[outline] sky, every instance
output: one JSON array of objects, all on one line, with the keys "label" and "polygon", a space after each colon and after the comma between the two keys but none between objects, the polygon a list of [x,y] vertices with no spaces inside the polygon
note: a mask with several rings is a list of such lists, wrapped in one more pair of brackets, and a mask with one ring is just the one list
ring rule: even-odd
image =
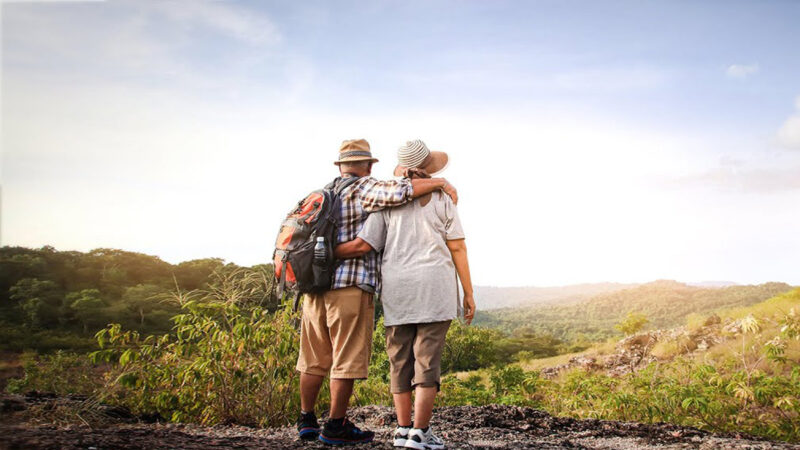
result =
[{"label": "sky", "polygon": [[372,172],[377,178],[390,179],[398,146],[414,138],[450,155],[451,164],[442,175],[458,188],[474,284],[502,286],[548,286],[600,281],[643,282],[659,279],[753,283],[780,281],[800,283],[800,1],[425,1],[301,2],[213,1],[2,1],[2,207],[0,244],[76,250],[110,247],[156,255],[171,263],[215,256],[245,266],[269,261],[281,219],[300,198],[336,177],[335,159],[342,139],[367,138],[380,161]]}]

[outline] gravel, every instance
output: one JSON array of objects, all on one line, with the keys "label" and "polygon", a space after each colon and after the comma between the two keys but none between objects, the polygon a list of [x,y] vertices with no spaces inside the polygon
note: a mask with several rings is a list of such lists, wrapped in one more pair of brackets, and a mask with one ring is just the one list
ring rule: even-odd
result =
[{"label": "gravel", "polygon": [[[435,410],[433,427],[445,441],[449,449],[698,449],[800,449],[798,445],[763,440],[743,435],[721,435],[669,424],[648,424],[554,417],[537,409],[508,406],[476,406],[446,407]],[[0,421],[0,449],[229,449],[318,449],[327,447],[319,442],[303,442],[298,440],[294,428],[260,429],[233,425],[208,427],[186,424],[147,423],[124,417],[117,410],[114,419],[89,426],[84,424],[54,425],[32,421],[9,420],[26,400],[5,397],[3,413],[5,419]],[[357,448],[392,448],[389,440],[395,421],[393,410],[387,407],[368,406],[350,410],[350,418],[357,424],[377,432],[375,441]]]}]

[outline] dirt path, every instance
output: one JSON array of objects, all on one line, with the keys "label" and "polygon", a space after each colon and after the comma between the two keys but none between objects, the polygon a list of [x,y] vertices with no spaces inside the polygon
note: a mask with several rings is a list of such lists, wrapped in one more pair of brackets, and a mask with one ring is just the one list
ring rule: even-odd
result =
[{"label": "dirt path", "polygon": [[[474,406],[439,408],[435,414],[435,428],[446,441],[449,449],[723,449],[800,449],[800,446],[758,440],[745,437],[714,435],[694,429],[670,425],[650,425],[592,420],[577,420],[566,418],[556,418],[539,410],[505,406]],[[297,440],[294,429],[290,427],[270,430],[233,426],[203,427],[179,424],[113,423],[94,429],[84,425],[55,426],[26,423],[6,423],[0,426],[0,449],[181,449],[304,449],[329,448],[317,442],[305,443]],[[370,406],[354,409],[350,414],[353,421],[377,432],[376,441],[357,448],[392,448],[388,442],[394,421],[391,408]]]}]

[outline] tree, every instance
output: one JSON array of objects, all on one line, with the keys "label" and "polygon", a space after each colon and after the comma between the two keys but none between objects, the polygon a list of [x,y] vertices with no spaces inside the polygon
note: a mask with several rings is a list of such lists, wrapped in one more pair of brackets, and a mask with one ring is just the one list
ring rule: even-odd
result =
[{"label": "tree", "polygon": [[9,289],[9,295],[11,300],[15,301],[23,312],[25,319],[29,326],[36,328],[57,323],[59,315],[58,307],[61,297],[58,287],[54,282],[47,280],[41,280],[34,278],[23,278]]},{"label": "tree", "polygon": [[650,321],[643,314],[639,313],[629,312],[625,319],[624,319],[613,327],[627,336],[635,334],[643,328]]},{"label": "tree", "polygon": [[88,326],[97,322],[100,315],[100,310],[106,306],[100,295],[100,291],[96,289],[85,289],[78,292],[69,293],[66,297],[66,301],[70,308],[83,325],[83,329],[84,333],[88,331]]},{"label": "tree", "polygon": [[143,328],[145,321],[145,316],[159,307],[161,298],[166,290],[156,285],[148,284],[141,284],[139,285],[127,288],[122,298],[123,302],[129,310],[136,313],[139,317],[139,325]]}]

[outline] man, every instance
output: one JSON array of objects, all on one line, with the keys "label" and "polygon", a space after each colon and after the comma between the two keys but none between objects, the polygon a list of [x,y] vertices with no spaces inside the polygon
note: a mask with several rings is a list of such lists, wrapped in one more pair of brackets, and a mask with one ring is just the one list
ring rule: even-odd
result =
[{"label": "man", "polygon": [[[434,401],[440,386],[441,359],[448,327],[457,314],[458,304],[457,271],[464,293],[465,321],[469,324],[476,312],[464,234],[455,205],[448,197],[437,192],[396,208],[371,214],[355,240],[338,245],[335,252],[337,258],[358,257],[374,250],[382,251],[382,289],[381,294],[386,330],[386,347],[390,364],[391,389],[397,414],[398,425],[393,437],[393,446],[423,450],[444,448],[444,441],[434,434],[430,424]],[[398,150],[398,165],[394,173],[399,176],[411,169],[423,174],[443,171],[449,159],[445,152],[431,152],[420,139],[408,142]],[[412,428],[412,390],[416,395]]]},{"label": "man", "polygon": [[[325,443],[337,445],[370,442],[374,436],[373,432],[359,429],[346,418],[346,412],[353,389],[354,380],[367,378],[371,348],[374,314],[373,296],[378,285],[378,256],[373,251],[357,258],[342,261],[337,264],[331,289],[321,294],[304,295],[301,328],[301,341],[297,369],[300,373],[301,411],[297,426],[301,439],[313,439],[317,437]],[[370,177],[372,165],[379,161],[372,156],[368,142],[363,139],[344,141],[339,150],[339,159],[333,163],[338,166],[342,177],[355,177],[360,178],[341,192],[341,210],[337,241],[344,242],[355,239],[369,213],[404,204],[413,199],[441,189],[456,202],[457,191],[444,178],[390,181],[380,181]],[[325,375],[330,375],[331,404],[329,418],[321,431],[313,410]]]}]

